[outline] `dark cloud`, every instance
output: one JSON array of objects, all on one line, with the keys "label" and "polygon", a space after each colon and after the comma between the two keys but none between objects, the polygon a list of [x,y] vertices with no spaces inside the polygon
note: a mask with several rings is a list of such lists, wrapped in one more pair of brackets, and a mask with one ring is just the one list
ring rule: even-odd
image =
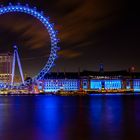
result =
[{"label": "dark cloud", "polygon": [[64,50],[63,50],[59,52],[59,54],[62,58],[66,58],[73,59],[78,57],[82,55],[82,52],[78,52],[68,49]]},{"label": "dark cloud", "polygon": [[[121,5],[119,5],[119,2],[115,0],[116,1],[101,1],[91,0],[88,0],[84,1],[80,1],[82,2],[76,1],[80,3],[73,11],[71,11],[65,15],[60,19],[58,21],[65,24],[60,29],[61,32],[60,37],[63,42],[70,43],[79,43],[87,41],[92,38],[90,37],[89,37],[92,33],[98,31],[96,30],[100,30],[105,26],[110,25],[117,17],[114,18],[113,14],[119,13],[121,9]],[[116,3],[118,6],[117,10],[114,6],[111,5],[115,5]],[[61,0],[61,5],[63,8],[63,3]],[[64,7],[66,8],[66,4]]]},{"label": "dark cloud", "polygon": [[[59,31],[59,37],[61,40],[61,42],[67,45],[69,44],[73,44],[73,46],[78,45],[79,47],[80,43],[83,47],[82,43],[89,42],[89,40],[94,40],[92,39],[94,38],[90,37],[92,33],[98,31],[96,30],[101,30],[101,28],[110,24],[114,21],[114,16],[111,15],[115,14],[120,11],[121,7],[120,1],[116,0],[113,1],[109,0],[104,1],[104,0],[100,1],[94,0],[73,0],[69,1],[61,0],[56,1],[52,0],[55,2],[49,2],[50,6],[51,7],[52,7],[52,3],[56,10],[51,12],[56,16],[57,20],[56,23],[57,21],[56,27]],[[3,23],[0,23],[14,32],[20,33],[21,37],[26,38],[25,45],[34,49],[42,47],[49,43],[49,37],[47,33],[44,29],[39,23],[32,19],[23,17],[23,15],[20,19],[20,16],[15,16],[14,20],[13,21],[11,17],[7,20],[3,20]],[[57,11],[60,16],[57,16]],[[45,4],[47,5],[47,1]],[[115,4],[115,9],[114,7]]]},{"label": "dark cloud", "polygon": [[[22,40],[24,45],[29,48],[31,49],[35,49],[44,47],[49,45],[50,41],[49,40],[49,36],[47,32],[41,23],[35,19],[33,17],[21,14],[16,14],[16,16],[13,12],[12,14],[8,14],[1,17],[1,21],[0,24],[1,30],[8,30],[14,34],[19,35],[20,39],[21,40]],[[13,38],[12,39],[16,41],[18,40],[14,38]]]}]

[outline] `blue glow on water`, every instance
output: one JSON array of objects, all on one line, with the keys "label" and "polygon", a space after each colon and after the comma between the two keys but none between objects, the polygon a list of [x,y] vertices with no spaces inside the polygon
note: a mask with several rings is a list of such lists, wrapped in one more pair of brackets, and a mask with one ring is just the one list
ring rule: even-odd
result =
[{"label": "blue glow on water", "polygon": [[102,140],[106,139],[113,140],[123,140],[136,139],[139,137],[140,123],[140,94],[137,96],[86,96],[82,97],[76,96],[70,97],[54,96],[4,96],[0,97],[0,140],[17,140],[21,139],[30,140],[95,140]]},{"label": "blue glow on water", "polygon": [[[62,118],[60,117],[59,106],[59,102],[58,98],[53,98],[50,96],[46,98],[42,97],[42,99],[37,101],[36,104],[36,108],[38,108],[38,110],[36,110],[36,114],[35,119],[37,122],[41,124],[41,129],[42,133],[46,133],[50,135],[50,137],[57,137],[54,134],[54,132],[59,131],[57,130],[61,127],[58,126],[60,126],[62,122],[61,121]],[[45,108],[43,109],[40,108]]]},{"label": "blue glow on water", "polygon": [[140,95],[140,93],[94,93],[92,94],[87,95],[90,96],[123,96],[132,95],[130,96],[135,95],[133,96],[137,95]]},{"label": "blue glow on water", "polygon": [[[104,96],[100,97],[96,96],[94,97],[93,95],[90,100],[90,116],[93,121],[91,121],[92,125],[92,128],[96,128],[95,130],[95,134],[101,133],[100,132],[101,130],[105,131],[107,134],[109,130],[111,134],[110,135],[114,134],[112,135],[118,135],[113,133],[116,132],[116,131],[120,134],[122,130],[121,131],[122,124],[121,124],[123,113],[122,102],[122,96],[116,96],[118,97],[110,96]],[[108,125],[106,127],[104,124],[105,121]],[[98,138],[102,137],[103,136],[98,136]],[[112,129],[112,126],[116,126],[114,127]]]}]

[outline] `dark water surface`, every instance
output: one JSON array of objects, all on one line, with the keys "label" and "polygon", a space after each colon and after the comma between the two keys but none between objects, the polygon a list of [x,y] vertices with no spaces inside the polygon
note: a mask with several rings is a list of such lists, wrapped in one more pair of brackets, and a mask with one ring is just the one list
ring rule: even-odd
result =
[{"label": "dark water surface", "polygon": [[115,96],[92,96],[80,97],[44,96],[0,96],[0,140],[140,140],[140,95],[132,96],[134,95],[125,96],[127,95],[121,96],[117,95]]}]

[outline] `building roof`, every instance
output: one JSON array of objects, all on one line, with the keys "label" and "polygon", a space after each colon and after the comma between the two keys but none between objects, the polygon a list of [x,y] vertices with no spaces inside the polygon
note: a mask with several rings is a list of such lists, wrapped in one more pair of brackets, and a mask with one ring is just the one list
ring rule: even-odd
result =
[{"label": "building roof", "polygon": [[78,79],[84,77],[109,77],[114,78],[112,77],[117,78],[115,77],[120,78],[125,78],[129,77],[136,78],[140,78],[140,72],[129,72],[125,70],[120,70],[122,71],[106,71],[102,72],[96,71],[91,71],[75,72],[52,72],[45,75],[45,78],[48,79],[65,79],[63,78],[72,79]]},{"label": "building roof", "polygon": [[9,52],[5,53],[0,53],[0,56],[12,56],[13,54]]},{"label": "building roof", "polygon": [[71,79],[78,79],[79,78],[79,74],[75,72],[58,72],[60,73],[54,72],[52,72],[45,75],[46,80],[47,79],[62,79],[66,78]]}]

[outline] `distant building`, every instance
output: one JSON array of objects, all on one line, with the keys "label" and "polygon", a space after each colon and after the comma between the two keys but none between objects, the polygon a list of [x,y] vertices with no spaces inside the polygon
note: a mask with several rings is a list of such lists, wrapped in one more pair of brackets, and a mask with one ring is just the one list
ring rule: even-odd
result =
[{"label": "distant building", "polygon": [[10,53],[1,53],[0,56],[0,81],[5,82],[11,83],[9,82],[11,82],[12,72],[12,67],[13,55]]}]

